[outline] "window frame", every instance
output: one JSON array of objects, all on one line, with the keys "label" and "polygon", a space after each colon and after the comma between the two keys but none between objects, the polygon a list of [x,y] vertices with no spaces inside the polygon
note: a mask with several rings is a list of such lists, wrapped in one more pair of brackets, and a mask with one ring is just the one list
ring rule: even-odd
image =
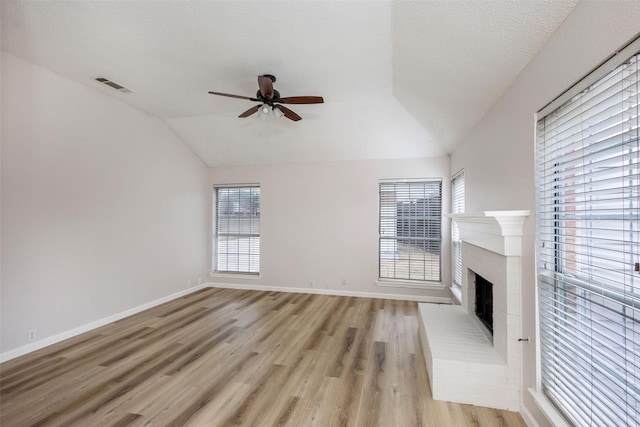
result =
[{"label": "window frame", "polygon": [[[440,287],[442,280],[442,249],[443,245],[442,234],[442,178],[426,178],[422,179],[385,179],[379,181],[378,189],[379,193],[378,214],[378,284],[382,286],[396,286],[394,285],[426,287],[436,284]],[[401,259],[398,255],[399,251],[397,247],[400,240],[409,241],[417,243],[422,242],[423,248],[427,247],[427,242],[437,242],[437,275],[427,276],[427,264],[432,267],[433,263],[427,262],[426,258],[422,261],[424,266],[422,278],[415,277],[411,272],[411,262],[413,258],[411,254],[406,259],[409,270],[406,276],[395,274],[391,276],[382,273],[391,256],[388,250],[383,250],[384,241],[397,241],[392,255],[394,268],[396,272],[397,261]],[[411,216],[411,212],[419,210],[417,200],[404,199],[400,200],[394,195],[394,205],[388,204],[384,199],[385,188],[392,186],[419,186],[423,186],[423,195],[426,195],[425,191],[427,185],[437,186],[439,202],[437,215],[424,215],[420,218]],[[402,221],[402,228],[408,220],[409,228],[412,222],[417,225],[421,219],[423,224],[427,224],[427,218],[437,218],[437,227],[428,228],[433,231],[437,230],[437,238],[422,236],[412,236],[414,229],[408,228],[409,236],[402,236],[397,233],[398,221]],[[409,216],[404,215],[398,216],[398,203],[409,203]],[[392,235],[388,234],[391,228],[397,231]],[[393,226],[388,222],[393,220]],[[433,244],[428,247],[434,248]],[[420,261],[416,257],[416,262]],[[429,268],[433,272],[434,268]]]},{"label": "window frame", "polygon": [[[640,256],[640,241],[637,226],[640,215],[640,196],[638,192],[640,145],[640,39],[635,39],[590,74],[538,113],[536,131],[536,262],[539,345],[537,354],[540,370],[538,389],[562,416],[579,425],[623,423],[640,418],[640,402],[636,396],[640,395],[640,360],[632,356],[640,347],[640,276],[631,269]],[[636,76],[630,78],[631,102],[625,99],[627,75]],[[631,128],[625,131],[626,117],[630,117]],[[629,201],[631,214],[623,204]],[[621,90],[615,88],[619,77]]]},{"label": "window frame", "polygon": [[[462,282],[462,242],[460,238],[459,227],[455,221],[451,221],[452,262],[451,263],[452,284],[461,292]],[[465,213],[465,175],[464,170],[461,170],[453,175],[451,181],[451,214]]]},{"label": "window frame", "polygon": [[[260,225],[261,203],[261,189],[260,184],[222,184],[213,186],[212,245],[212,271],[216,274],[225,274],[259,276],[261,271],[261,238]],[[222,198],[220,194],[223,190],[229,192],[238,190],[238,199],[232,201],[238,204],[236,213],[237,231],[221,231],[220,202]],[[221,238],[231,239],[235,237],[238,241],[236,252],[221,251]],[[249,202],[249,212],[244,212],[240,216],[240,204]],[[240,232],[241,223],[249,228],[248,232]],[[248,198],[239,194],[243,190],[250,192]],[[221,256],[227,254],[226,262],[222,261]],[[237,269],[229,268],[230,264],[236,264]],[[239,244],[242,240],[246,241],[241,249]],[[257,192],[257,210],[254,205]],[[231,228],[229,221],[227,221],[227,227]],[[245,264],[248,268],[242,268]],[[258,212],[253,212],[254,208]]]}]

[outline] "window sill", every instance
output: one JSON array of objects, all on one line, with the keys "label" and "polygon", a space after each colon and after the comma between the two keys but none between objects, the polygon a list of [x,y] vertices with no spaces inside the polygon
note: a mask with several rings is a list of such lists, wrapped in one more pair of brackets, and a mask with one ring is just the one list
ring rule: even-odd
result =
[{"label": "window sill", "polygon": [[385,280],[383,281],[379,280],[375,282],[376,286],[385,287],[401,288],[420,289],[443,289],[446,287],[440,282],[411,282],[399,280]]},{"label": "window sill", "polygon": [[238,273],[228,272],[218,272],[214,271],[209,273],[210,278],[222,278],[229,279],[227,278],[249,279],[255,279],[253,280],[261,279],[261,274]]},{"label": "window sill", "polygon": [[533,388],[529,388],[528,391],[533,398],[536,404],[543,414],[552,425],[559,427],[570,427],[570,424],[566,420],[555,407],[542,392],[538,391]]}]

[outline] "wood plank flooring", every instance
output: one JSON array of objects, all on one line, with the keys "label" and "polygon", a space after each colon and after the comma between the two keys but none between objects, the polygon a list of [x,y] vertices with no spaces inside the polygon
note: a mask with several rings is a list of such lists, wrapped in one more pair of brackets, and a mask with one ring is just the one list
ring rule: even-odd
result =
[{"label": "wood plank flooring", "polygon": [[207,288],[71,339],[0,365],[0,426],[19,426],[383,426],[526,426],[517,413],[432,400],[418,336],[417,304],[413,302],[332,296]]}]

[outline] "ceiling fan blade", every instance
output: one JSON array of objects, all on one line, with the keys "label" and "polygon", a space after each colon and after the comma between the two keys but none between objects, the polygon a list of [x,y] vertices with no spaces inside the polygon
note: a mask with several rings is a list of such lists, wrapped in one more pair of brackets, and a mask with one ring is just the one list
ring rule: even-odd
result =
[{"label": "ceiling fan blade", "polygon": [[234,98],[241,99],[249,100],[259,102],[259,100],[258,99],[244,96],[229,94],[217,92],[209,91],[208,93],[213,95],[217,95],[222,96]]},{"label": "ceiling fan blade", "polygon": [[258,76],[258,83],[260,92],[264,98],[271,100],[274,96],[273,81],[267,76]]},{"label": "ceiling fan blade", "polygon": [[315,104],[324,102],[323,97],[319,96],[296,96],[292,97],[279,98],[278,102],[289,104]]},{"label": "ceiling fan blade", "polygon": [[247,117],[255,113],[259,110],[260,106],[261,105],[257,105],[244,112],[240,115],[237,117],[243,118]]},{"label": "ceiling fan blade", "polygon": [[285,117],[289,118],[290,120],[297,121],[301,120],[302,118],[297,114],[291,110],[281,105],[275,105],[275,108],[277,108],[282,111]]}]

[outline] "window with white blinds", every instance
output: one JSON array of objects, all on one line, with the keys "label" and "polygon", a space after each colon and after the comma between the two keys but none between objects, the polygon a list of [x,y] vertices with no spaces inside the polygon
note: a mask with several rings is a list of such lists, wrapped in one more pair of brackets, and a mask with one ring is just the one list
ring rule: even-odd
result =
[{"label": "window with white blinds", "polygon": [[381,182],[379,188],[379,278],[384,279],[394,279],[424,281],[441,281],[441,256],[442,180],[410,182]]},{"label": "window with white blinds", "polygon": [[570,94],[561,105],[542,117],[537,123],[537,263],[541,349],[542,390],[572,424],[582,426],[636,426],[640,417],[640,270],[640,165],[639,120],[640,57],[637,53],[628,59],[640,46],[631,44],[632,48],[612,66],[597,70],[598,78],[588,77],[588,86]]},{"label": "window with white blinds", "polygon": [[[462,286],[462,243],[460,239],[460,235],[458,226],[453,220],[452,223],[453,268],[453,283],[457,286]],[[456,174],[452,179],[452,202],[451,213],[465,213],[465,186],[464,173],[463,171]]]},{"label": "window with white blinds", "polygon": [[220,272],[243,273],[258,274],[260,270],[260,186],[232,186],[230,187],[216,187],[214,201],[215,222],[214,249],[214,261],[215,271]]}]

